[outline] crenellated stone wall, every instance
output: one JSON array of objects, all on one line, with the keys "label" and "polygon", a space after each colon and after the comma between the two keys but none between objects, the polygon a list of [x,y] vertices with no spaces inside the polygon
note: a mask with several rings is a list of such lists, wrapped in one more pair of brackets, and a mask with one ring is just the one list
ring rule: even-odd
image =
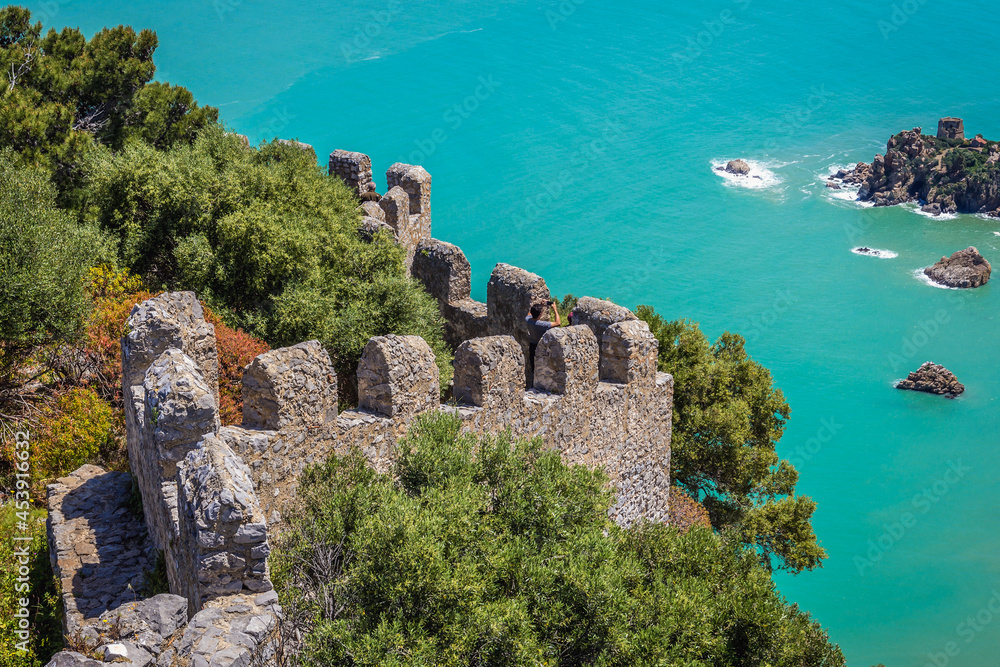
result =
[{"label": "crenellated stone wall", "polygon": [[[582,297],[572,314],[573,326],[549,329],[531,359],[526,318],[530,305],[547,303],[550,293],[542,277],[513,266],[498,263],[489,277],[486,304],[471,299],[471,268],[460,248],[430,237],[430,175],[421,167],[396,163],[387,171],[388,194],[362,204],[361,236],[387,232],[406,248],[409,272],[437,299],[455,355],[452,400],[442,405],[436,357],[420,337],[389,335],[369,339],[357,368],[359,407],[337,412],[337,378],[329,356],[317,340],[260,354],[243,372],[243,424],[220,427],[218,405],[218,357],[214,332],[193,292],[165,293],[133,308],[122,340],[123,379],[129,459],[142,500],[147,544],[138,552],[129,551],[126,569],[112,582],[135,581],[137,564],[148,562],[155,548],[164,552],[171,595],[157,603],[174,610],[183,598],[190,623],[169,623],[171,638],[135,631],[136,661],[148,653],[164,665],[242,665],[273,653],[273,637],[280,611],[268,574],[269,535],[279,529],[305,466],[357,448],[379,472],[391,471],[399,441],[419,414],[441,411],[458,416],[467,432],[492,433],[508,430],[516,437],[540,438],[570,463],[604,467],[618,495],[610,514],[619,524],[667,520],[673,378],[656,370],[657,342],[646,325],[625,308],[597,299]],[[86,533],[75,514],[97,506],[77,488],[121,489],[125,479],[99,470],[82,470],[50,487],[52,553],[62,582],[77,582],[93,559],[88,548],[76,549],[71,536]],[[368,157],[337,150],[330,156],[330,171],[362,194],[374,194]],[[78,626],[108,607],[102,599],[66,607]],[[120,515],[120,505],[104,504],[105,516]],[[122,600],[118,590],[108,600]]]}]

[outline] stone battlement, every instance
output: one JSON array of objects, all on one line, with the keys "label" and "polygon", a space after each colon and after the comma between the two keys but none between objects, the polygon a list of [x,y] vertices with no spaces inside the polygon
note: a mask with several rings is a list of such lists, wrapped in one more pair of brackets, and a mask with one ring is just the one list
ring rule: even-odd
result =
[{"label": "stone battlement", "polygon": [[[430,175],[421,167],[396,163],[387,171],[388,193],[363,201],[362,239],[384,228],[407,250],[407,269],[439,302],[448,341],[455,350],[452,399],[442,405],[438,369],[431,347],[420,337],[388,335],[369,339],[357,369],[359,407],[338,413],[336,371],[318,340],[261,353],[243,372],[243,424],[221,427],[218,406],[218,356],[215,333],[193,292],[164,293],[133,307],[122,342],[128,456],[141,495],[148,545],[128,557],[148,559],[154,548],[164,553],[173,609],[182,598],[191,622],[176,624],[171,665],[200,664],[197,656],[226,655],[226,665],[271,653],[269,637],[279,614],[267,564],[271,538],[296,494],[299,476],[307,465],[357,449],[381,472],[390,472],[399,440],[419,414],[440,411],[459,417],[466,431],[494,434],[508,429],[514,437],[540,438],[568,462],[604,468],[618,495],[610,516],[620,524],[667,520],[673,378],[657,371],[657,340],[629,310],[599,299],[581,298],[572,315],[572,326],[551,329],[542,337],[531,359],[525,317],[531,305],[549,300],[549,290],[541,277],[514,266],[498,264],[490,275],[486,304],[471,300],[470,265],[460,248],[430,237]],[[370,160],[364,154],[334,151],[329,170],[361,194],[372,193]],[[63,581],[72,580],[81,560],[64,536],[85,528],[54,526],[54,558]],[[50,489],[50,503],[58,503],[67,519],[80,508],[76,477]],[[106,605],[99,601],[80,606],[75,622],[102,612]],[[136,561],[120,577],[134,582]],[[100,484],[122,486],[116,476]]]}]

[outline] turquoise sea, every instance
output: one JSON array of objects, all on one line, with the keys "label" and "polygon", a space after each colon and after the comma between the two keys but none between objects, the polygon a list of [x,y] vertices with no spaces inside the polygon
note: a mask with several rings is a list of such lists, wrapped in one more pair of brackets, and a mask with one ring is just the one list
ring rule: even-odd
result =
[{"label": "turquoise sea", "polygon": [[[780,449],[801,471],[800,490],[819,502],[814,526],[830,556],[820,571],[775,578],[783,594],[815,614],[854,666],[1000,665],[1000,587],[1000,284],[967,293],[930,287],[913,276],[916,270],[971,244],[1000,268],[1000,221],[967,216],[933,220],[905,208],[870,210],[834,196],[822,183],[833,167],[871,159],[892,133],[920,125],[933,134],[939,116],[963,116],[967,133],[1000,138],[997,55],[1000,8],[989,0],[850,0],[811,2],[788,0],[640,0],[282,2],[235,0],[156,2],[51,0],[27,3],[46,24],[80,26],[88,35],[104,25],[126,23],[158,31],[158,78],[190,87],[201,103],[218,106],[228,125],[253,139],[295,138],[314,145],[322,158],[336,147],[370,153],[382,191],[385,169],[396,160],[422,163],[433,176],[433,235],[462,246],[473,266],[474,296],[483,300],[491,267],[503,260],[543,275],[555,293],[589,294],[697,320],[712,338],[728,328],[746,335],[751,355],[771,369],[793,409]],[[969,389],[959,400],[895,391],[891,384],[927,359],[947,365]],[[754,188],[737,186],[716,174],[712,165],[737,156],[754,161]],[[849,249],[861,244],[896,252],[892,260],[857,256]]]}]

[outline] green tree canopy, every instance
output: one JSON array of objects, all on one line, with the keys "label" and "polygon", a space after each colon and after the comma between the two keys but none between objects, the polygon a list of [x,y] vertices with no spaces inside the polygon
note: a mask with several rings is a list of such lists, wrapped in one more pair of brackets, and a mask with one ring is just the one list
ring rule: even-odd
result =
[{"label": "green tree canopy", "polygon": [[770,372],[748,356],[742,336],[726,332],[712,346],[695,323],[685,320],[666,321],[649,306],[638,306],[635,315],[648,323],[659,344],[658,369],[674,375],[673,435],[671,445],[672,480],[705,506],[715,529],[735,534],[743,543],[757,547],[765,564],[796,572],[819,566],[826,553],[818,544],[810,521],[816,505],[809,497],[794,495],[798,473],[787,460],[780,460],[774,449],[783,432],[790,410],[780,389],[774,388]]},{"label": "green tree canopy", "polygon": [[300,508],[291,512],[270,565],[286,616],[287,654],[303,665],[546,665],[843,666],[844,658],[817,623],[782,599],[756,556],[705,528],[682,534],[666,525],[642,523],[624,531],[607,518],[612,499],[602,472],[564,464],[558,453],[545,449],[539,441],[514,441],[507,435],[479,437],[461,433],[458,419],[441,415],[422,417],[401,445],[394,475],[375,473],[358,452],[308,468],[299,487]]},{"label": "green tree canopy", "polygon": [[275,345],[287,345],[313,338],[321,340],[334,359],[347,399],[362,349],[370,337],[389,333],[421,335],[437,353],[443,381],[450,377],[450,354],[444,342],[437,304],[404,273],[403,252],[388,235],[379,234],[371,243],[358,239],[358,200],[340,180],[323,174],[312,153],[276,142],[252,148],[215,125],[204,129],[191,145],[183,142],[164,152],[145,142],[129,141],[119,153],[93,152],[86,166],[88,198],[84,205],[90,217],[117,239],[120,263],[159,286],[194,290],[233,322]]},{"label": "green tree canopy", "polygon": [[0,384],[6,389],[17,380],[12,376],[24,360],[36,347],[46,344],[71,341],[81,333],[88,302],[85,292],[86,272],[102,249],[97,231],[91,227],[82,227],[55,206],[55,191],[44,171],[18,166],[11,150],[0,151]]},{"label": "green tree canopy", "polygon": [[219,112],[211,107],[199,108],[189,91],[181,87],[151,82],[155,69],[152,59],[158,41],[154,32],[123,26],[102,29],[88,41],[78,29],[66,28],[59,32],[51,29],[43,36],[41,22],[32,23],[29,9],[9,5],[0,10],[0,130],[0,144],[14,148],[25,162],[47,167],[63,192],[77,186],[81,161],[96,143],[118,149],[132,136],[164,149],[180,142],[190,142],[201,128],[215,123]]}]

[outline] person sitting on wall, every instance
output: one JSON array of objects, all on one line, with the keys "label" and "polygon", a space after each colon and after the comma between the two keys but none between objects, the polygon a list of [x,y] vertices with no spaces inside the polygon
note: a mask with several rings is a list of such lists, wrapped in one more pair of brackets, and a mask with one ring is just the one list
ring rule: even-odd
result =
[{"label": "person sitting on wall", "polygon": [[543,312],[543,306],[539,304],[532,305],[528,316],[526,316],[526,320],[529,336],[529,359],[533,365],[536,348],[543,335],[551,328],[561,326],[560,315],[554,301],[549,300],[547,305],[550,307],[554,316],[554,321],[545,321],[539,319]]}]

